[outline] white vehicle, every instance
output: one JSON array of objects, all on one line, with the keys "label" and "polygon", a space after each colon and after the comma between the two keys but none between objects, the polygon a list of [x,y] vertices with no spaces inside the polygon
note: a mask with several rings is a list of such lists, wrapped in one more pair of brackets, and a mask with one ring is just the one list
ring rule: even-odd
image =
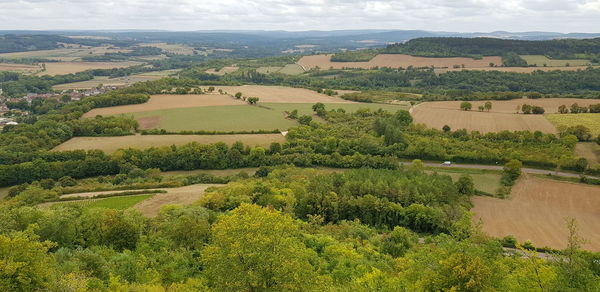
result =
[{"label": "white vehicle", "polygon": [[451,161],[446,161],[442,163],[442,166],[451,166],[452,162],[451,164]]}]

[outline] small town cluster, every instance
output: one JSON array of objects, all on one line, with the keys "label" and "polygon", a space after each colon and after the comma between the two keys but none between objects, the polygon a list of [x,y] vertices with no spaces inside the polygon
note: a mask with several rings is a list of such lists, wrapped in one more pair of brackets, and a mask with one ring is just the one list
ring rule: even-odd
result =
[{"label": "small town cluster", "polygon": [[99,95],[125,86],[105,86],[101,85],[95,88],[80,90],[71,90],[73,89],[58,91],[51,93],[45,93],[41,94],[37,93],[29,93],[22,97],[18,98],[8,98],[3,96],[1,87],[0,90],[0,129],[8,125],[18,125],[18,117],[22,117],[30,114],[25,110],[10,107],[10,104],[18,103],[24,101],[25,101],[30,105],[34,99],[51,99],[75,101],[83,99],[87,97]]}]

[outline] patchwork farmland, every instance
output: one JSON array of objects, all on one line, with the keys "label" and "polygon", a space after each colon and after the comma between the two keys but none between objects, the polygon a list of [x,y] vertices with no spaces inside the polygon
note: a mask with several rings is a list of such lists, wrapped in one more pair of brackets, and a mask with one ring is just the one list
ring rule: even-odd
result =
[{"label": "patchwork farmland", "polygon": [[460,57],[446,58],[436,58],[418,57],[402,54],[380,54],[367,62],[335,62],[331,61],[331,55],[314,55],[302,57],[297,63],[305,69],[312,69],[318,67],[322,69],[330,69],[357,68],[368,69],[376,67],[406,68],[410,66],[419,68],[421,67],[452,68],[455,66],[467,68],[475,68],[490,67],[490,63],[497,65],[502,65],[502,58],[498,56],[484,57],[478,60],[476,59]]}]

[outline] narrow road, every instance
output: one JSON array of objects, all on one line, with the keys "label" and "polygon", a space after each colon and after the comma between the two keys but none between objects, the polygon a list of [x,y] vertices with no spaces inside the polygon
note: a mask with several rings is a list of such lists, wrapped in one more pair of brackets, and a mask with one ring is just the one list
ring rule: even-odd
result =
[{"label": "narrow road", "polygon": [[[491,165],[469,164],[454,164],[447,166],[443,165],[440,163],[424,163],[425,166],[432,167],[455,168],[477,169],[492,170],[502,170],[504,166],[498,165]],[[579,178],[581,174],[542,169],[526,168],[521,168],[522,172],[532,174],[541,174],[545,175],[550,174],[557,176],[576,178]],[[586,177],[594,179],[600,179],[600,178],[594,176],[590,176],[586,175]],[[401,162],[401,164],[406,165],[410,165],[412,162]]]}]

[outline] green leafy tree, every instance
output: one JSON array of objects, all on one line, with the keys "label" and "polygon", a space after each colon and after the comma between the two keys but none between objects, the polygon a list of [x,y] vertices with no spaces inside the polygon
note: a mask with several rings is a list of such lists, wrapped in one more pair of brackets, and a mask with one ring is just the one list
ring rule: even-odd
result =
[{"label": "green leafy tree", "polygon": [[459,177],[455,184],[459,193],[465,195],[471,195],[475,194],[475,189],[473,179],[471,176],[464,174]]},{"label": "green leafy tree", "polygon": [[298,122],[302,125],[310,125],[310,124],[312,121],[312,117],[307,115],[303,115],[298,118]]},{"label": "green leafy tree", "polygon": [[211,243],[202,251],[202,260],[211,285],[219,291],[308,291],[324,289],[319,284],[320,277],[310,261],[315,260],[315,253],[304,246],[299,236],[300,230],[292,218],[277,211],[274,211],[254,205],[243,204],[228,215],[223,216],[213,227]]},{"label": "green leafy tree", "polygon": [[235,95],[236,100],[237,99],[241,99],[242,97],[242,93],[241,92],[237,92]]},{"label": "green leafy tree", "polygon": [[47,252],[54,245],[49,241],[40,242],[36,236],[26,232],[24,233],[17,233],[10,236],[0,235],[0,287],[5,291],[40,291],[48,288],[51,282],[55,268],[53,259]]},{"label": "green leafy tree", "polygon": [[412,247],[417,244],[418,240],[417,236],[412,232],[405,228],[397,226],[393,231],[389,233],[387,237],[383,240],[382,245],[382,251],[394,257],[398,257],[402,256]]},{"label": "green leafy tree", "polygon": [[485,102],[484,106],[485,110],[489,112],[492,108],[492,102],[488,101],[486,102]]},{"label": "green leafy tree", "polygon": [[466,111],[470,111],[472,108],[472,104],[470,102],[464,101],[465,102],[461,102],[460,107],[460,109]]}]

